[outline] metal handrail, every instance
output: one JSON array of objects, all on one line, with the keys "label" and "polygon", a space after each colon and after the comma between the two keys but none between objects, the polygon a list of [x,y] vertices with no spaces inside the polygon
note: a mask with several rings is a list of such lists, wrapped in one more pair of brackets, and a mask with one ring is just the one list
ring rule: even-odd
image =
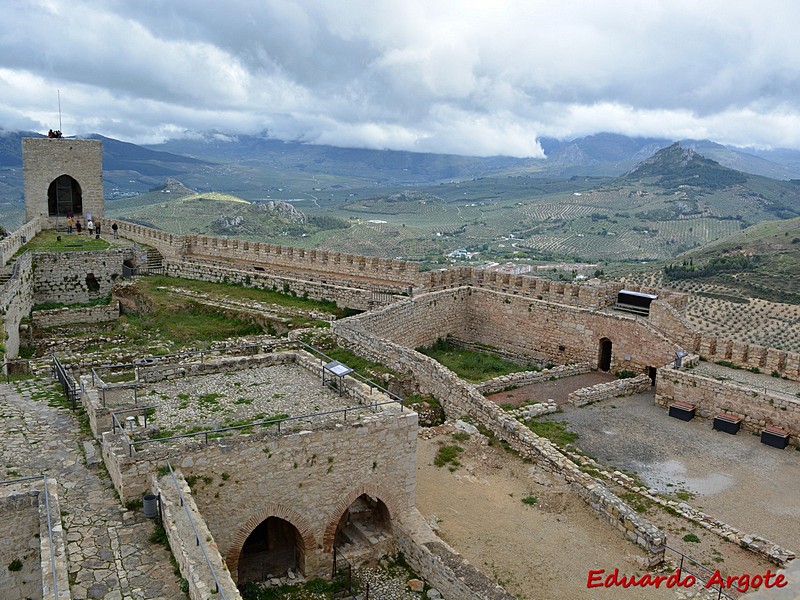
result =
[{"label": "metal handrail", "polygon": [[72,411],[76,410],[76,401],[78,394],[78,387],[73,378],[69,376],[65,369],[58,359],[55,352],[52,357],[53,363],[52,368],[55,376],[61,384],[64,394],[70,402]]},{"label": "metal handrail", "polygon": [[[700,563],[691,557],[665,544],[665,548],[680,556],[680,564],[677,570],[684,571],[684,559],[688,559],[692,565],[698,567],[708,575],[713,575],[715,572]],[[717,598],[719,599],[724,598],[730,600],[735,600],[736,596],[732,596],[723,591],[723,586],[719,584],[718,594]],[[694,573],[688,569],[685,569],[686,572],[695,577],[700,581],[706,584],[709,580],[703,577],[698,573]],[[714,589],[717,587],[712,585],[710,589]]]},{"label": "metal handrail", "polygon": [[55,600],[59,598],[57,579],[57,572],[55,562],[55,550],[53,540],[52,518],[50,511],[50,503],[49,494],[47,486],[47,475],[38,475],[9,480],[0,481],[0,485],[4,485],[36,480],[42,480],[43,484],[43,491],[47,516],[48,538],[50,553],[50,558],[53,583],[53,596]]},{"label": "metal handrail", "polygon": [[[278,424],[278,433],[280,433],[281,424],[292,421],[309,420],[316,417],[323,417],[336,414],[343,413],[346,421],[348,412],[370,408],[375,412],[378,407],[397,404],[396,399],[385,402],[338,409],[330,411],[311,413],[303,415],[286,417],[279,419],[273,419],[255,422],[242,425],[211,429],[161,438],[131,441],[124,429],[116,418],[116,414],[112,414],[116,425],[120,427],[129,444],[129,456],[132,456],[133,448],[152,443],[159,443],[188,438],[204,436],[207,445],[210,435],[260,426],[266,426],[274,424]],[[143,410],[140,408],[132,410]]]},{"label": "metal handrail", "polygon": [[200,537],[184,499],[182,492],[179,487],[177,479],[171,464],[168,460],[167,464],[176,490],[179,496],[181,507],[183,507],[192,528],[196,537],[196,545],[199,546],[208,566],[212,576],[216,585],[216,593],[219,593],[221,600],[228,600],[222,588],[203,544],[201,544]]}]

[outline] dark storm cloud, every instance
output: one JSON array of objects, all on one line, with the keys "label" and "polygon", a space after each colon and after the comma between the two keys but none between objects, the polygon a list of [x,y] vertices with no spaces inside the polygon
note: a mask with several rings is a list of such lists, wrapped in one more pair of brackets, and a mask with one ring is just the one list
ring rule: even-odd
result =
[{"label": "dark storm cloud", "polygon": [[800,147],[800,53],[795,48],[793,27],[800,21],[800,5],[790,0],[761,2],[604,0],[600,1],[399,1],[179,0],[163,1],[21,0],[4,4],[0,17],[0,127],[46,130],[57,123],[57,93],[60,89],[66,131],[98,133],[144,143],[211,129],[233,133],[269,132],[273,136],[319,143],[472,154],[540,155],[536,136],[570,137],[604,131],[650,136],[710,138],[730,144]]}]

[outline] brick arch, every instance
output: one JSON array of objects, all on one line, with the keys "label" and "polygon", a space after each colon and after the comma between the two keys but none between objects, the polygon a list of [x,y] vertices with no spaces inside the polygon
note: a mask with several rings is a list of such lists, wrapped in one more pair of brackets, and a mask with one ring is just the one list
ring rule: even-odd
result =
[{"label": "brick arch", "polygon": [[253,531],[263,522],[270,517],[276,517],[291,523],[299,532],[302,539],[304,553],[308,557],[316,548],[316,540],[309,521],[296,511],[281,505],[270,503],[254,514],[250,516],[234,537],[226,556],[226,563],[234,582],[238,582],[238,565],[244,543]]},{"label": "brick arch", "polygon": [[395,517],[402,512],[400,504],[394,496],[385,490],[373,484],[366,483],[360,485],[354,489],[338,503],[334,511],[332,512],[323,536],[323,551],[328,553],[332,551],[338,523],[345,512],[357,498],[365,493],[382,501],[387,508],[389,513],[390,520],[394,520]]}]

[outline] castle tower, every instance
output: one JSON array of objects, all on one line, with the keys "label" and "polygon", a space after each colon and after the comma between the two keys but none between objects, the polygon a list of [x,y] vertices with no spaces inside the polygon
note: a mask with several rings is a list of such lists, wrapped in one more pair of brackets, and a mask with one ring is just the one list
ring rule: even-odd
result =
[{"label": "castle tower", "polygon": [[45,221],[44,228],[53,229],[65,227],[68,214],[72,213],[76,219],[84,220],[87,213],[94,218],[104,217],[104,202],[102,178],[102,145],[100,141],[59,138],[23,138],[22,145],[25,211],[26,222],[40,215]]}]

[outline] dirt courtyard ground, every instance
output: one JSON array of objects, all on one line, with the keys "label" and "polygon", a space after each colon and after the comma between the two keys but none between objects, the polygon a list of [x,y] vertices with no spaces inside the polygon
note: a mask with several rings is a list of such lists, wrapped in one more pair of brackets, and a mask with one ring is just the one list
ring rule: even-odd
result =
[{"label": "dirt courtyard ground", "polygon": [[564,405],[562,413],[548,415],[543,419],[569,422],[569,430],[581,435],[575,445],[604,465],[635,473],[651,487],[669,495],[685,489],[696,496],[687,503],[745,532],[758,534],[790,550],[800,551],[800,453],[791,447],[779,450],[760,443],[760,438],[744,431],[734,435],[713,430],[711,420],[697,418],[688,422],[669,417],[666,411],[654,405],[653,392],[625,398],[620,398],[580,408]]},{"label": "dirt courtyard ground", "polygon": [[[505,586],[510,593],[524,600],[582,599],[617,600],[620,590],[586,589],[588,569],[601,568],[610,571],[616,568],[628,575],[645,573],[637,561],[644,553],[595,516],[592,511],[563,481],[495,446],[482,445],[478,439],[455,442],[449,434],[446,425],[431,439],[419,439],[417,456],[417,507],[426,519],[438,521],[439,535],[479,569]],[[465,450],[457,458],[462,464],[454,472],[433,465],[434,458],[441,443],[457,444]],[[632,599],[675,599],[675,591],[648,589],[638,589],[623,596]],[[534,506],[521,501],[529,497],[537,497]]]},{"label": "dirt courtyard ground", "polygon": [[[451,425],[421,431],[417,455],[417,507],[427,520],[438,523],[439,535],[479,569],[503,585],[512,594],[523,600],[550,600],[555,598],[609,600],[689,597],[676,590],[637,588],[588,589],[586,585],[589,569],[620,570],[620,574],[642,575],[642,551],[602,520],[561,479],[477,436],[461,442],[453,439]],[[654,486],[673,494],[681,489],[697,494],[687,502],[748,533],[758,533],[792,550],[797,549],[799,520],[796,516],[800,499],[799,455],[794,451],[779,451],[762,446],[756,437],[742,434],[735,436],[712,431],[709,424],[698,420],[688,423],[669,418],[666,412],[654,406],[652,393],[550,415],[546,418],[572,422],[571,428],[580,432],[587,451],[603,463],[639,473]],[[692,556],[711,569],[720,569],[722,576],[775,571],[778,567],[690,522],[652,506],[645,511],[645,517],[667,533],[668,545]],[[435,453],[443,444],[463,447],[455,470],[434,466]],[[533,497],[536,503],[526,504],[521,500]],[[800,582],[790,581],[790,585],[800,590]],[[677,557],[670,552],[667,557],[677,563]],[[667,462],[675,468],[661,470]],[[684,539],[694,535],[700,542]],[[619,495],[626,490],[612,488]],[[674,566],[665,568],[668,575]]]}]

